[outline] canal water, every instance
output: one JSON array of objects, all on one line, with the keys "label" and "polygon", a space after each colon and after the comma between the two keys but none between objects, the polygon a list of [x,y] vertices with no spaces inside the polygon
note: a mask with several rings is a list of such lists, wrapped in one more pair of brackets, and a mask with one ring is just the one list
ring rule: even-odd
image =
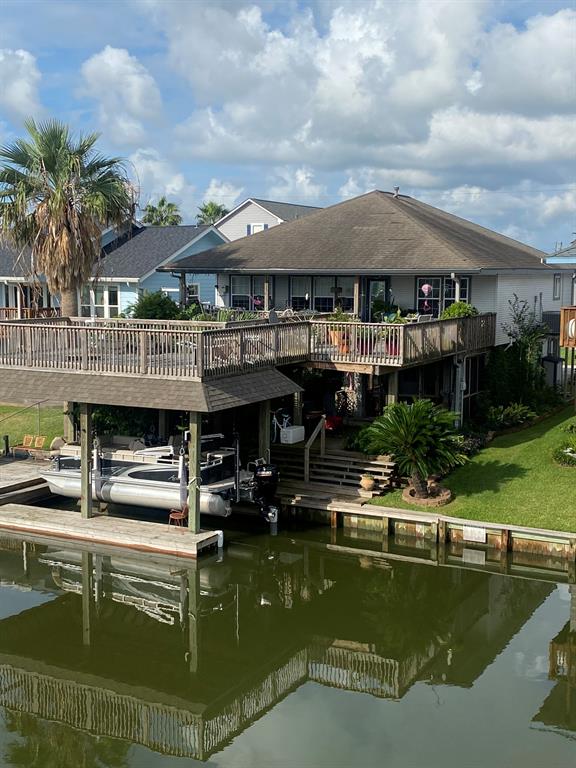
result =
[{"label": "canal water", "polygon": [[576,588],[533,572],[515,576],[426,562],[409,562],[375,549],[343,547],[325,530],[289,530],[274,536],[252,530],[227,531],[225,552],[209,556],[186,570],[178,560],[107,552],[85,553],[67,544],[49,546],[0,538],[0,765],[21,768],[174,768],[204,764],[225,768],[472,767],[569,767],[576,764]]}]

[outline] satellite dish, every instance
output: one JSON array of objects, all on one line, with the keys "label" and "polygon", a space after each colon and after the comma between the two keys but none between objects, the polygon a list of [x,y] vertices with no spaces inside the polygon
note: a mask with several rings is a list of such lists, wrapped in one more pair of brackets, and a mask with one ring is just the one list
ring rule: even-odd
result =
[{"label": "satellite dish", "polygon": [[576,339],[576,318],[572,318],[568,323],[568,338],[571,339]]}]

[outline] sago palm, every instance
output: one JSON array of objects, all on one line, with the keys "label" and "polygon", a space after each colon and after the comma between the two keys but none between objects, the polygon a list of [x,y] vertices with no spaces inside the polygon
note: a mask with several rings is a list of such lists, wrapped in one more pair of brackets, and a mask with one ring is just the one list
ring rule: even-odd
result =
[{"label": "sago palm", "polygon": [[62,315],[67,316],[78,315],[78,289],[91,277],[101,252],[101,230],[107,226],[122,227],[134,217],[134,195],[120,158],[102,156],[95,148],[99,133],[74,136],[66,125],[56,120],[39,123],[29,119],[25,124],[29,136],[0,148],[0,225],[4,238],[18,251],[18,258],[26,257],[31,276],[44,274],[50,292],[60,296]]},{"label": "sago palm", "polygon": [[168,202],[165,196],[161,196],[156,205],[148,203],[144,210],[144,215],[142,219],[143,223],[155,226],[173,226],[182,224],[182,217],[177,204],[172,202]]},{"label": "sago palm", "polygon": [[361,445],[366,452],[392,455],[402,476],[410,478],[415,494],[419,499],[428,497],[427,476],[436,473],[444,473],[456,465],[465,463],[466,458],[459,448],[454,427],[456,415],[434,404],[429,400],[416,400],[413,404],[396,403],[386,407],[382,415],[362,431],[360,438]]},{"label": "sago palm", "polygon": [[213,201],[209,201],[202,204],[199,208],[199,212],[197,216],[197,222],[200,224],[213,224],[215,223],[229,212],[224,206]]}]

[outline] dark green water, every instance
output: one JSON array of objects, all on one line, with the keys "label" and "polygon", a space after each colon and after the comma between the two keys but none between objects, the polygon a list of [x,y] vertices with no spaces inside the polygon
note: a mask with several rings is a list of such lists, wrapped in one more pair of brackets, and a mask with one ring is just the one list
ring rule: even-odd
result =
[{"label": "dark green water", "polygon": [[187,571],[174,561],[81,553],[68,547],[23,546],[17,539],[0,539],[0,765],[32,768],[177,768],[205,761],[210,765],[235,768],[375,766],[388,768],[472,766],[565,767],[576,765],[576,588],[536,578],[517,578],[461,568],[402,562],[381,556],[343,554],[326,541],[326,532],[289,532],[276,536],[227,532],[229,545],[220,559],[213,555]]}]

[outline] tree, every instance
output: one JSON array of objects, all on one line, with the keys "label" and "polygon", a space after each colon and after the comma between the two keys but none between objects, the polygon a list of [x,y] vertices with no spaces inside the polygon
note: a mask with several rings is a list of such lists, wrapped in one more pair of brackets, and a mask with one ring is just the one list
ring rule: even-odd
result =
[{"label": "tree", "polygon": [[168,202],[165,196],[161,196],[156,206],[149,202],[144,209],[144,215],[142,219],[143,223],[156,226],[167,226],[180,225],[182,222],[182,217],[180,213],[178,205],[172,202]]},{"label": "tree", "polygon": [[213,201],[208,201],[199,206],[199,213],[197,216],[197,222],[200,224],[213,224],[215,223],[229,212],[224,206]]},{"label": "tree", "polygon": [[454,425],[457,415],[435,405],[429,400],[416,400],[413,404],[395,403],[385,408],[382,416],[376,418],[372,424],[362,430],[358,439],[362,449],[369,453],[392,455],[401,475],[409,477],[414,489],[414,493],[417,498],[424,498],[428,497],[427,479],[430,474],[446,472],[457,465],[465,463],[466,457],[460,450]]},{"label": "tree", "polygon": [[121,159],[100,154],[95,148],[99,133],[74,136],[64,123],[53,119],[39,124],[29,119],[25,124],[28,136],[0,149],[0,228],[5,238],[22,254],[29,254],[31,275],[44,274],[50,293],[60,294],[61,311],[64,316],[78,315],[78,289],[90,278],[101,253],[101,231],[104,226],[122,227],[132,220],[135,208],[134,194]]}]

